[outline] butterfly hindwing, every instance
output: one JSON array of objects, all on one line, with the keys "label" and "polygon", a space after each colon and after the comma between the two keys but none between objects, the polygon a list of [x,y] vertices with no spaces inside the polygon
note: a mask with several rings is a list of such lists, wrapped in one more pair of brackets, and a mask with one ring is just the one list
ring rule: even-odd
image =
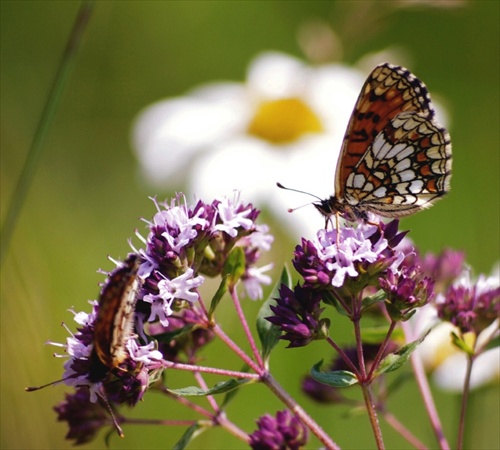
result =
[{"label": "butterfly hindwing", "polygon": [[410,214],[431,205],[431,202],[448,192],[451,169],[451,147],[449,137],[443,128],[419,113],[409,111],[397,115],[377,136],[347,178],[345,188],[345,197],[351,205],[360,204],[367,210],[383,216],[396,217]]}]

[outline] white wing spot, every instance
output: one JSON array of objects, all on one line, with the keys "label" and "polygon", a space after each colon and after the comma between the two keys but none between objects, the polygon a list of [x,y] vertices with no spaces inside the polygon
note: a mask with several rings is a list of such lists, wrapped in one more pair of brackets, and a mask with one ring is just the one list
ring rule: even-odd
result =
[{"label": "white wing spot", "polygon": [[411,170],[406,170],[399,173],[399,178],[400,176],[401,181],[410,181],[415,179],[415,173]]},{"label": "white wing spot", "polygon": [[376,198],[382,198],[386,196],[387,192],[387,191],[386,187],[380,187],[374,191],[373,194]]},{"label": "white wing spot", "polygon": [[407,158],[399,162],[394,168],[396,172],[402,172],[410,167],[411,163],[411,161]]},{"label": "white wing spot", "polygon": [[376,159],[380,160],[384,159],[386,154],[391,148],[390,144],[388,144],[384,137],[383,133],[378,134],[372,144],[372,151]]},{"label": "white wing spot", "polygon": [[415,180],[410,183],[409,190],[412,194],[417,194],[421,192],[422,192],[424,185],[422,180]]},{"label": "white wing spot", "polygon": [[406,145],[407,144],[401,143],[393,146],[391,150],[387,153],[386,158],[388,159],[396,157],[397,157],[399,160],[403,158],[399,156],[399,153],[405,149]]},{"label": "white wing spot", "polygon": [[358,174],[354,176],[353,188],[358,188],[358,189],[362,188],[365,183],[366,180],[364,175],[360,174]]},{"label": "white wing spot", "polygon": [[415,149],[411,146],[407,146],[406,148],[397,155],[397,159],[400,160],[405,159],[409,156],[414,153]]}]

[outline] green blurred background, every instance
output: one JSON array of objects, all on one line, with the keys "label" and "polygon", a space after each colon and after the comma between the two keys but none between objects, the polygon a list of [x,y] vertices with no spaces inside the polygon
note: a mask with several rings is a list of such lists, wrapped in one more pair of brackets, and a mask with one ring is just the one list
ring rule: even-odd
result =
[{"label": "green blurred background", "polygon": [[[403,228],[412,228],[412,237],[423,250],[438,251],[445,246],[464,250],[475,272],[489,272],[499,256],[499,1],[433,2],[431,6],[411,2],[358,2],[274,1],[259,2],[163,1],[98,1],[95,7],[72,73],[48,136],[38,170],[15,230],[8,257],[2,266],[1,339],[1,448],[12,449],[68,448],[66,424],[57,423],[51,407],[62,399],[66,388],[59,386],[28,394],[22,388],[60,378],[62,361],[50,357],[55,348],[42,345],[47,339],[63,342],[68,334],[60,325],[63,320],[73,329],[72,315],[66,309],[88,310],[87,299],[95,299],[102,276],[96,273],[96,268],[111,269],[107,256],[122,257],[128,252],[127,240],[141,224],[137,218],[150,216],[155,211],[147,196],[172,194],[153,191],[138,180],[136,163],[129,144],[131,122],[141,108],[163,97],[180,95],[193,86],[212,80],[243,80],[248,62],[261,50],[278,50],[302,57],[296,34],[306,20],[321,18],[332,26],[344,42],[344,62],[353,64],[366,53],[396,47],[405,52],[413,70],[449,110],[454,156],[452,194],[433,209],[403,220]],[[75,1],[1,1],[1,208],[2,224],[69,32],[80,3]],[[281,383],[310,411],[344,449],[373,447],[366,417],[344,418],[347,409],[319,407],[299,394],[299,377],[317,360],[330,357],[323,346],[316,344],[300,350],[277,350],[271,365]],[[498,448],[499,391],[497,386],[473,393],[469,448]],[[282,407],[260,386],[250,386],[229,407],[228,416],[247,431],[253,431],[256,416]],[[182,434],[182,428],[126,426],[126,439],[112,438],[111,448],[170,448]],[[414,385],[408,384],[391,403],[401,420],[430,446],[436,446]],[[170,419],[195,418],[191,413],[152,393],[130,415]],[[452,444],[459,403],[459,397],[436,391],[440,411]],[[221,430],[210,430],[195,441],[191,448],[246,448]],[[272,230],[277,236],[273,257],[277,267],[290,258],[294,245],[274,222]],[[240,368],[237,359],[226,361],[218,343],[206,349],[211,365]],[[388,448],[407,448],[407,444],[383,423]],[[223,311],[220,319],[228,334],[237,332],[231,311]],[[169,372],[169,382],[174,386],[194,383]],[[341,342],[350,341],[341,324],[332,331]],[[104,448],[103,434],[88,448]],[[260,305],[246,303],[251,318]]]}]

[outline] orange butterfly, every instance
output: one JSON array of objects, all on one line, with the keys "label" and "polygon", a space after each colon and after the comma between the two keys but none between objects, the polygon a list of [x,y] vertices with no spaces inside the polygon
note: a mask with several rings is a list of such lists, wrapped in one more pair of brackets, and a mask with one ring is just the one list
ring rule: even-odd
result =
[{"label": "orange butterfly", "polygon": [[328,218],[332,215],[341,216],[350,221],[367,220],[367,213],[371,212],[381,216],[393,218],[412,214],[428,207],[449,191],[451,172],[451,143],[447,131],[435,121],[435,115],[426,86],[405,68],[385,63],[378,66],[371,72],[362,88],[349,122],[337,164],[334,196],[315,204],[316,208]]}]

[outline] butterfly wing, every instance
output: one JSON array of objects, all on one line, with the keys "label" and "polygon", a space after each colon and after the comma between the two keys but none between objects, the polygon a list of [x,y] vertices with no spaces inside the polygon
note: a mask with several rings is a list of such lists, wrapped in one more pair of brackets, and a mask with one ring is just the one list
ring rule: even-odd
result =
[{"label": "butterfly wing", "polygon": [[335,197],[341,202],[346,196],[345,190],[348,178],[358,165],[372,143],[380,132],[386,128],[397,115],[406,111],[415,111],[432,122],[434,114],[427,89],[424,84],[406,69],[386,63],[378,66],[371,72],[363,86],[354,108],[343,142],[336,170]]},{"label": "butterfly wing", "polygon": [[356,104],[347,129],[337,167],[335,197],[339,203],[347,204],[360,211],[371,211],[382,216],[395,217],[411,214],[430,205],[448,191],[451,174],[451,143],[446,130],[434,121],[434,112],[426,86],[406,69],[385,63],[376,67],[366,80]]},{"label": "butterfly wing", "polygon": [[448,191],[451,174],[451,144],[447,132],[427,116],[416,111],[407,111],[396,115],[376,137],[347,177],[344,191],[345,199],[350,205],[355,205],[362,210],[368,210],[385,217],[397,217],[411,214],[427,207]]}]

